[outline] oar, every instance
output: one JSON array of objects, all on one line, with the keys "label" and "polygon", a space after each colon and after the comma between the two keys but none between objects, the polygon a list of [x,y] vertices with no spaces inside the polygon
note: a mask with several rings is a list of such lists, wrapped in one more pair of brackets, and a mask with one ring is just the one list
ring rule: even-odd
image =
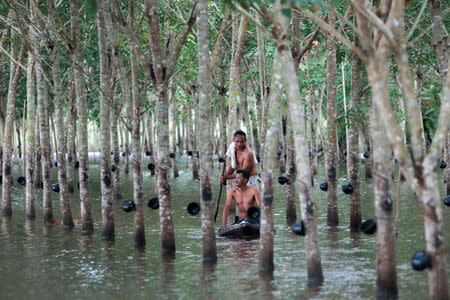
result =
[{"label": "oar", "polygon": [[[214,217],[214,222],[216,221],[218,213],[220,200],[221,195],[223,186],[223,184],[220,184],[220,188],[217,202],[217,205]],[[222,173],[222,177],[225,174],[226,160],[225,158],[223,164],[224,162]]]}]

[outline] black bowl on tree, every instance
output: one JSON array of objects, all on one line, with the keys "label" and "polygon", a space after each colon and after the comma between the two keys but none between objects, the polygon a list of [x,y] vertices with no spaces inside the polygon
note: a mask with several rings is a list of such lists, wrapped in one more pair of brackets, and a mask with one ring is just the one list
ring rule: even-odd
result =
[{"label": "black bowl on tree", "polygon": [[175,158],[175,153],[170,153],[169,156],[171,158]]},{"label": "black bowl on tree", "polygon": [[218,163],[222,163],[226,161],[225,160],[223,157],[219,157],[218,161],[220,162]]},{"label": "black bowl on tree", "polygon": [[57,193],[61,192],[60,191],[59,183],[55,183],[51,185],[52,192],[53,191]]},{"label": "black bowl on tree", "polygon": [[159,207],[159,198],[155,197],[151,198],[148,202],[148,207],[154,210],[158,209]]},{"label": "black bowl on tree", "polygon": [[21,185],[25,185],[26,183],[26,178],[24,176],[20,176],[19,178],[18,176],[17,182]]},{"label": "black bowl on tree", "polygon": [[193,216],[198,214],[200,211],[201,210],[200,205],[198,202],[192,202],[188,204],[187,209],[188,213]]},{"label": "black bowl on tree", "polygon": [[421,271],[427,268],[430,268],[431,266],[431,259],[429,255],[424,251],[418,251],[412,256],[411,263],[413,269],[417,271]]},{"label": "black bowl on tree", "polygon": [[155,165],[153,163],[149,163],[148,165],[148,169],[151,171],[154,171],[155,169]]},{"label": "black bowl on tree", "polygon": [[79,167],[79,161],[77,161],[74,163],[74,166],[77,170]]},{"label": "black bowl on tree", "polygon": [[284,176],[280,176],[279,178],[278,176],[278,180],[279,184],[283,185],[289,182],[288,178]]},{"label": "black bowl on tree", "polygon": [[441,169],[445,169],[447,165],[446,166],[446,162],[442,160],[440,163],[440,167]]},{"label": "black bowl on tree", "polygon": [[114,165],[111,166],[111,171],[114,172],[116,171],[116,166]]},{"label": "black bowl on tree", "polygon": [[328,185],[327,182],[324,182],[319,185],[320,190],[325,191],[329,190],[328,189]]},{"label": "black bowl on tree", "polygon": [[444,201],[444,205],[449,206],[450,206],[450,195],[448,195],[444,198],[443,203]]},{"label": "black bowl on tree", "polygon": [[146,156],[151,156],[151,151],[146,151],[145,155],[146,153]]},{"label": "black bowl on tree", "polygon": [[305,234],[305,228],[304,224],[302,220],[300,220],[294,224],[292,228],[292,232],[293,232],[298,235],[304,236]]},{"label": "black bowl on tree", "polygon": [[348,183],[348,184],[343,185],[342,187],[342,191],[346,194],[352,194],[353,192],[353,187],[352,185]]},{"label": "black bowl on tree", "polygon": [[364,152],[363,155],[364,158],[368,158],[369,156],[369,152]]},{"label": "black bowl on tree", "polygon": [[126,152],[122,152],[122,156],[125,157],[126,156]]},{"label": "black bowl on tree", "polygon": [[56,167],[58,167],[58,162],[56,160],[54,163],[55,168]]},{"label": "black bowl on tree", "polygon": [[359,230],[367,234],[371,234],[375,233],[377,227],[376,222],[376,221],[372,219],[369,219],[362,222],[361,223],[359,227]]},{"label": "black bowl on tree", "polygon": [[130,212],[134,210],[135,209],[135,205],[134,201],[128,200],[129,201],[124,201],[122,205],[122,210],[126,212]]},{"label": "black bowl on tree", "polygon": [[188,152],[187,150],[187,155],[190,156],[192,156],[193,153],[190,149]]}]

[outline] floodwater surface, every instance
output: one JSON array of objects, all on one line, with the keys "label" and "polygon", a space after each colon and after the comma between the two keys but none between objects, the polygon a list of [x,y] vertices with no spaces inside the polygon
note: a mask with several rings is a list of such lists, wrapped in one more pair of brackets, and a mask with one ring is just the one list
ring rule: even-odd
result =
[{"label": "floodwater surface", "polygon": [[[192,201],[200,201],[199,182],[192,179],[192,172],[186,168],[185,157],[179,157],[180,177],[171,181],[172,203],[177,251],[175,260],[162,259],[160,254],[161,244],[158,212],[145,206],[146,250],[135,250],[133,246],[133,213],[126,213],[121,210],[122,200],[114,203],[116,239],[114,243],[101,242],[101,206],[99,180],[99,165],[90,164],[90,191],[96,232],[90,236],[81,236],[79,224],[74,230],[64,230],[57,224],[47,227],[43,226],[41,191],[37,192],[37,217],[35,222],[25,220],[25,189],[16,182],[21,167],[16,168],[12,191],[13,201],[13,218],[0,220],[0,299],[225,299],[362,299],[375,298],[375,235],[365,235],[361,233],[351,233],[349,229],[349,199],[339,188],[347,180],[343,177],[339,178],[338,196],[340,225],[333,229],[326,225],[326,193],[319,190],[318,185],[324,181],[323,170],[315,179],[314,191],[322,265],[325,279],[323,286],[317,289],[308,289],[303,237],[293,234],[285,221],[285,187],[277,183],[275,189],[274,214],[275,229],[274,254],[275,270],[272,276],[261,276],[258,272],[259,240],[241,241],[217,238],[218,264],[211,266],[202,264],[202,243],[200,214],[190,217],[185,208]],[[399,299],[428,299],[427,272],[412,271],[410,260],[414,252],[425,249],[423,217],[423,211],[420,204],[413,196],[406,183],[401,183],[399,235],[396,241],[396,257],[399,295]],[[362,179],[361,184],[361,203],[363,219],[374,218],[373,182]],[[444,235],[448,261],[450,250],[450,208],[444,206]],[[147,202],[153,195],[155,178],[146,170],[144,174],[144,194]],[[132,200],[132,174],[124,176],[124,200]],[[58,194],[52,193],[54,215],[57,222],[61,220]],[[80,219],[79,200],[72,200],[71,206],[74,219]],[[219,189],[218,180],[214,179],[213,196],[215,202]],[[219,174],[221,168],[215,159],[214,174]],[[52,179],[56,183],[56,169],[52,168]],[[220,226],[221,209],[215,227]],[[221,201],[221,208],[226,200],[223,193]],[[391,192],[395,200],[395,182]],[[345,169],[341,166],[339,173],[343,176]],[[445,192],[441,183],[441,196]]]}]

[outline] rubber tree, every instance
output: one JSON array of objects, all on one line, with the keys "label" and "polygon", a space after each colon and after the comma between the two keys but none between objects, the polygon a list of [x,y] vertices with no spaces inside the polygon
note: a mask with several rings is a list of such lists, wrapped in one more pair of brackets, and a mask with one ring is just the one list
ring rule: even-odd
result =
[{"label": "rubber tree", "polygon": [[[23,46],[20,54],[16,44],[12,42],[11,47],[11,56],[12,58],[10,64],[10,72],[6,110],[6,115],[3,142],[3,157],[2,200],[2,216],[8,217],[12,217],[11,194],[12,175],[11,160],[13,127],[15,108],[15,100],[18,83],[21,73],[21,69],[17,63],[18,61],[20,63],[23,57],[23,52],[25,48]],[[18,40],[18,34],[12,27],[10,32],[11,40],[17,42]]]},{"label": "rubber tree", "polygon": [[[26,219],[33,220],[35,219],[35,188],[33,184],[34,158],[34,138],[35,136],[34,127],[36,123],[35,113],[36,115],[35,98],[35,69],[34,56],[32,51],[28,51],[27,76],[27,117],[26,124],[27,128],[26,139],[25,161],[26,169],[25,175],[26,179],[25,195],[26,201]],[[30,42],[33,38],[30,34]]]},{"label": "rubber tree", "polygon": [[79,9],[80,0],[70,0],[71,27],[72,35],[71,47],[71,56],[74,66],[74,76],[76,100],[78,122],[77,123],[77,148],[79,155],[79,175],[80,197],[81,223],[81,234],[90,234],[94,231],[92,214],[91,213],[91,202],[89,192],[88,142],[87,127],[87,115],[86,91],[84,75],[82,67],[83,63],[81,47],[80,20]]},{"label": "rubber tree", "polygon": [[111,185],[112,181],[111,166],[111,162],[110,111],[110,107],[112,102],[111,70],[108,56],[107,31],[105,21],[105,15],[109,8],[106,1],[102,0],[99,4],[97,11],[97,27],[99,51],[100,73],[100,150],[100,156],[101,199],[102,217],[102,232],[101,239],[107,241],[115,241],[114,215],[112,189]]},{"label": "rubber tree", "polygon": [[[361,209],[360,205],[359,176],[358,151],[358,119],[356,114],[352,116],[347,116],[349,130],[347,132],[347,175],[349,183],[353,186],[353,192],[350,196],[350,231],[359,231],[359,226],[361,222]],[[360,81],[361,71],[361,61],[354,53],[352,56],[351,81],[351,86],[350,101],[348,111],[358,114],[359,108],[361,85]]]},{"label": "rubber tree", "polygon": [[132,37],[132,32],[126,28],[127,34],[131,39],[132,47],[138,51],[138,55],[141,62],[147,69],[152,69],[151,76],[152,81],[156,98],[156,118],[158,122],[157,133],[158,138],[157,163],[157,180],[158,194],[160,205],[160,221],[162,248],[162,254],[165,256],[175,256],[175,240],[171,204],[171,198],[169,176],[170,163],[169,158],[170,149],[168,123],[169,123],[168,116],[169,109],[168,90],[169,81],[174,70],[175,64],[185,40],[195,21],[196,2],[193,8],[178,39],[170,39],[173,43],[166,44],[166,51],[163,51],[161,44],[161,34],[157,0],[145,0],[145,15],[150,36],[149,42],[152,56],[152,64],[149,63],[144,54],[142,48],[138,47],[136,38]]},{"label": "rubber tree", "polygon": [[[404,1],[381,1],[378,6],[377,15],[369,13],[371,8],[364,0],[353,1],[361,46],[357,47],[339,32],[320,21],[314,14],[307,10],[302,10],[306,15],[335,36],[357,54],[366,67],[372,87],[374,104],[382,117],[384,131],[391,143],[396,157],[404,175],[416,195],[422,202],[424,208],[425,226],[425,235],[427,251],[431,258],[431,267],[428,273],[430,298],[435,299],[448,298],[448,287],[446,269],[445,249],[443,241],[442,228],[442,212],[438,190],[437,176],[435,166],[440,150],[447,137],[449,125],[450,101],[449,78],[448,74],[443,85],[439,123],[428,152],[424,155],[421,140],[422,136],[418,109],[413,87],[409,66],[404,27]],[[386,60],[392,54],[387,52],[387,48],[392,49],[397,63],[399,75],[401,92],[405,102],[410,130],[410,147],[406,148],[401,135],[401,131],[386,92],[387,88],[383,82],[387,82]],[[395,297],[398,289],[392,285],[392,272],[386,274],[386,278],[378,278],[383,271],[382,265],[377,264],[377,295]],[[383,205],[379,211],[384,212],[382,222],[393,222],[390,218],[391,200],[387,193],[380,189],[378,194],[385,198],[376,201],[376,205]],[[388,181],[380,176],[380,182],[375,183],[375,191],[381,187],[386,190],[387,186],[381,180]],[[372,35],[374,29],[373,25],[381,34]],[[372,38],[380,39],[375,44]],[[390,247],[395,247],[391,244],[386,243]],[[395,269],[395,265],[391,269]]]},{"label": "rubber tree", "polygon": [[[336,78],[337,74],[336,65],[336,42],[333,36],[328,36],[326,43],[327,53],[326,77],[327,91],[327,139],[325,151],[325,171],[326,181],[328,185],[327,194],[327,225],[333,226],[337,226],[339,222],[337,199],[337,130],[336,119],[337,115],[336,104],[336,86],[337,82]],[[334,27],[336,18],[333,12],[328,13],[328,23]]]},{"label": "rubber tree", "polygon": [[282,88],[281,67],[278,54],[276,51],[273,65],[273,69],[270,102],[269,109],[267,113],[267,123],[266,141],[264,145],[264,154],[265,160],[264,169],[261,173],[262,185],[262,192],[261,223],[259,263],[259,271],[265,273],[274,271],[274,235],[273,212],[274,189],[273,184],[273,179],[275,178],[276,166],[276,155],[278,147],[278,140],[280,133],[280,122],[282,95]]},{"label": "rubber tree", "polygon": [[323,282],[323,275],[318,240],[316,220],[314,213],[314,204],[311,189],[311,167],[306,140],[305,115],[304,103],[300,101],[301,97],[298,84],[298,80],[290,47],[288,45],[288,34],[289,18],[284,14],[282,9],[290,9],[289,3],[280,4],[280,0],[276,0],[274,4],[274,13],[273,17],[265,6],[256,4],[258,10],[268,25],[273,25],[270,32],[259,21],[254,19],[249,13],[238,4],[236,6],[240,12],[244,14],[252,20],[269,37],[274,40],[283,73],[283,85],[286,91],[286,96],[288,103],[288,110],[292,123],[294,136],[296,159],[296,165],[301,166],[298,170],[297,182],[299,191],[299,197],[302,217],[305,227],[305,253],[307,265],[308,285],[313,286],[321,285]]},{"label": "rubber tree", "polygon": [[[49,53],[52,66],[53,90],[53,101],[55,109],[56,144],[58,176],[58,181],[60,190],[59,194],[63,228],[72,229],[74,225],[70,206],[67,181],[66,166],[66,139],[64,127],[63,96],[60,62],[60,54],[59,47],[56,42],[56,37],[50,35],[50,40],[47,42],[55,46],[49,48]],[[54,0],[49,0],[47,3],[49,17],[49,21],[55,31],[59,26],[59,20]]]},{"label": "rubber tree", "polygon": [[202,237],[203,263],[217,263],[217,255],[215,238],[214,219],[212,193],[210,180],[212,173],[211,130],[211,117],[210,108],[211,102],[210,79],[210,71],[209,40],[208,21],[208,0],[199,0],[198,5],[197,27],[199,78],[199,116],[198,120],[199,130],[200,158],[200,181],[202,225]]}]

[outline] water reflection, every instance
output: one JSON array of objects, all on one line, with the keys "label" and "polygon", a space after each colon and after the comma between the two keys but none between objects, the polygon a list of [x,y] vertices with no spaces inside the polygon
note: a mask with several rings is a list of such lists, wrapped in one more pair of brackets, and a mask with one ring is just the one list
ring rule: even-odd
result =
[{"label": "water reflection", "polygon": [[276,290],[276,288],[274,284],[274,277],[272,272],[265,272],[259,274],[259,283],[260,295],[261,299],[269,299],[267,300],[273,299],[274,294],[278,294]]},{"label": "water reflection", "polygon": [[2,233],[4,237],[5,238],[10,239],[11,237],[11,228],[12,224],[11,217],[2,217]]},{"label": "water reflection", "polygon": [[351,242],[351,246],[354,248],[360,248],[361,246],[361,239],[360,241],[361,232],[357,231],[351,231],[350,234]]},{"label": "water reflection", "polygon": [[327,229],[327,234],[329,246],[332,249],[338,249],[339,247],[339,238],[338,236],[339,230],[337,226],[329,226],[328,231]]},{"label": "water reflection", "polygon": [[139,281],[143,282],[144,276],[145,278],[146,265],[145,248],[136,248],[135,246],[134,250],[134,254],[133,261],[135,274],[137,281]]},{"label": "water reflection", "polygon": [[201,285],[203,293],[203,299],[208,299],[215,298],[216,294],[216,291],[215,284],[217,281],[216,268],[216,264],[204,263],[203,264],[202,268]]},{"label": "water reflection", "polygon": [[167,299],[177,299],[176,293],[174,288],[175,284],[174,263],[174,259],[163,255],[162,254],[160,264],[160,280],[161,292],[165,297]]}]

